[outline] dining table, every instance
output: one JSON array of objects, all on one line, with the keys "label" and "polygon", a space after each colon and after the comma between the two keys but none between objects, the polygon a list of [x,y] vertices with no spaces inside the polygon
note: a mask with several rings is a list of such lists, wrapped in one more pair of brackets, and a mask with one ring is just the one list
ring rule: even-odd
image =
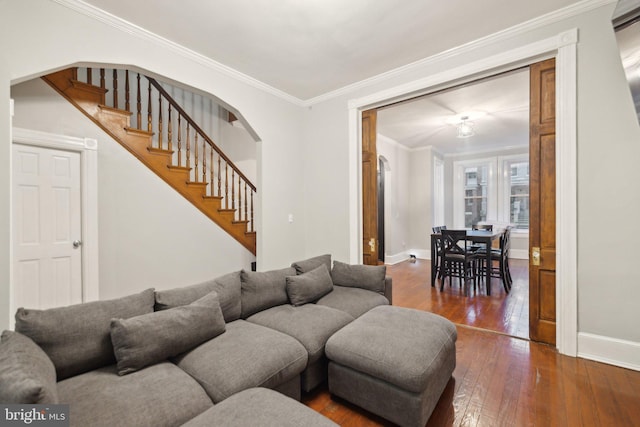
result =
[{"label": "dining table", "polygon": [[[467,230],[467,240],[472,241],[470,242],[485,244],[488,250],[486,252],[486,265],[490,266],[492,261],[491,258],[491,248],[494,241],[498,240],[503,235],[505,231],[504,229],[497,229],[493,230]],[[433,233],[431,236],[431,283],[432,287],[435,286],[436,270],[434,263],[438,258],[436,255],[436,241],[441,237],[441,233]],[[487,296],[491,294],[491,268],[486,268],[485,271],[486,276],[485,279]]]}]

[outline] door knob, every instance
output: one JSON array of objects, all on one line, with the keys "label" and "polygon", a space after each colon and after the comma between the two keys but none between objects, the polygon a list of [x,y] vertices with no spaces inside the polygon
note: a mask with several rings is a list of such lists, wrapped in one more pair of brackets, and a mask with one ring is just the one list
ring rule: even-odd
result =
[{"label": "door knob", "polygon": [[73,248],[75,249],[79,248],[82,244],[83,243],[79,240],[74,240],[72,244],[73,244]]}]

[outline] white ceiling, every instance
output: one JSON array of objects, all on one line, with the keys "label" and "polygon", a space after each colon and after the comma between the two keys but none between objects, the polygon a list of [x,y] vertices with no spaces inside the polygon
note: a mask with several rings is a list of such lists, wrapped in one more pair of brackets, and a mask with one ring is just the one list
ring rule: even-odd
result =
[{"label": "white ceiling", "polygon": [[546,0],[524,1],[500,0],[450,0],[446,1],[404,0],[181,0],[132,1],[128,0],[85,0],[88,3],[302,100],[307,100],[488,35],[577,2],[577,0]]},{"label": "white ceiling", "polygon": [[[378,111],[377,124],[378,133],[410,148],[431,146],[444,155],[466,152],[478,152],[525,146],[529,144],[529,70],[526,68],[509,73],[422,97],[386,108]],[[467,138],[458,138],[455,125],[446,123],[450,119],[467,113],[471,113],[475,135]],[[473,118],[473,112],[481,114],[479,118]]]}]

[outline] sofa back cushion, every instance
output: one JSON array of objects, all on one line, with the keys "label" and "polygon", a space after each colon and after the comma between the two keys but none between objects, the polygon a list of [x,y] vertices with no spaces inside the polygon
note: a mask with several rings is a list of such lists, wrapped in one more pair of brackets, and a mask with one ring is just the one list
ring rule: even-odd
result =
[{"label": "sofa back cushion", "polygon": [[127,319],[112,319],[111,324],[111,338],[117,363],[118,374],[122,375],[130,373],[177,355],[193,348],[225,332],[225,323],[216,292],[212,292],[190,304],[152,313],[145,314]]},{"label": "sofa back cushion", "polygon": [[43,349],[55,366],[58,381],[72,376],[115,363],[115,359],[110,336],[110,323],[112,318],[128,318],[152,312],[154,304],[154,289],[148,289],[140,293],[112,300],[98,301],[45,310],[26,309],[22,308],[17,310],[15,329],[30,338]]},{"label": "sofa back cushion", "polygon": [[326,254],[307,259],[302,261],[297,261],[291,264],[291,267],[295,268],[297,274],[303,274],[311,271],[322,265],[326,265],[327,271],[331,271],[331,254]]},{"label": "sofa back cushion", "polygon": [[241,270],[241,317],[245,319],[255,313],[275,306],[289,303],[286,291],[286,277],[296,275],[295,268],[284,268],[286,269],[275,270],[264,272],[253,272]]},{"label": "sofa back cushion", "polygon": [[334,285],[350,287],[360,288],[380,293],[384,295],[385,285],[386,266],[354,265],[346,264],[335,260],[331,274]]},{"label": "sofa back cushion", "polygon": [[38,404],[58,404],[58,398],[56,382],[56,373],[54,365],[44,351],[29,338],[17,332],[9,331],[3,331],[0,340],[0,403]]},{"label": "sofa back cushion", "polygon": [[306,273],[295,276],[288,276],[286,279],[286,288],[289,299],[293,306],[298,306],[317,301],[319,299],[333,290],[333,283],[329,272],[324,264]]},{"label": "sofa back cushion", "polygon": [[218,295],[220,306],[226,322],[230,322],[239,319],[241,314],[241,285],[240,270],[217,278],[194,285],[155,292],[155,310],[158,311],[189,304],[210,293],[215,291]]}]

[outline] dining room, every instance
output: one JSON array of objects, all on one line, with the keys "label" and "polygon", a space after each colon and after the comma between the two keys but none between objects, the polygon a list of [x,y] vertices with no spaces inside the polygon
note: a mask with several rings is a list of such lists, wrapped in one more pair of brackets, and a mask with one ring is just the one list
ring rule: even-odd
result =
[{"label": "dining room", "polygon": [[[525,339],[529,339],[529,186],[531,169],[529,163],[530,77],[529,66],[520,69],[377,109],[377,148],[379,159],[378,187],[379,261],[387,264],[388,274],[394,278],[394,304],[435,312],[461,325],[489,330]],[[451,240],[456,231],[458,240]]]}]

